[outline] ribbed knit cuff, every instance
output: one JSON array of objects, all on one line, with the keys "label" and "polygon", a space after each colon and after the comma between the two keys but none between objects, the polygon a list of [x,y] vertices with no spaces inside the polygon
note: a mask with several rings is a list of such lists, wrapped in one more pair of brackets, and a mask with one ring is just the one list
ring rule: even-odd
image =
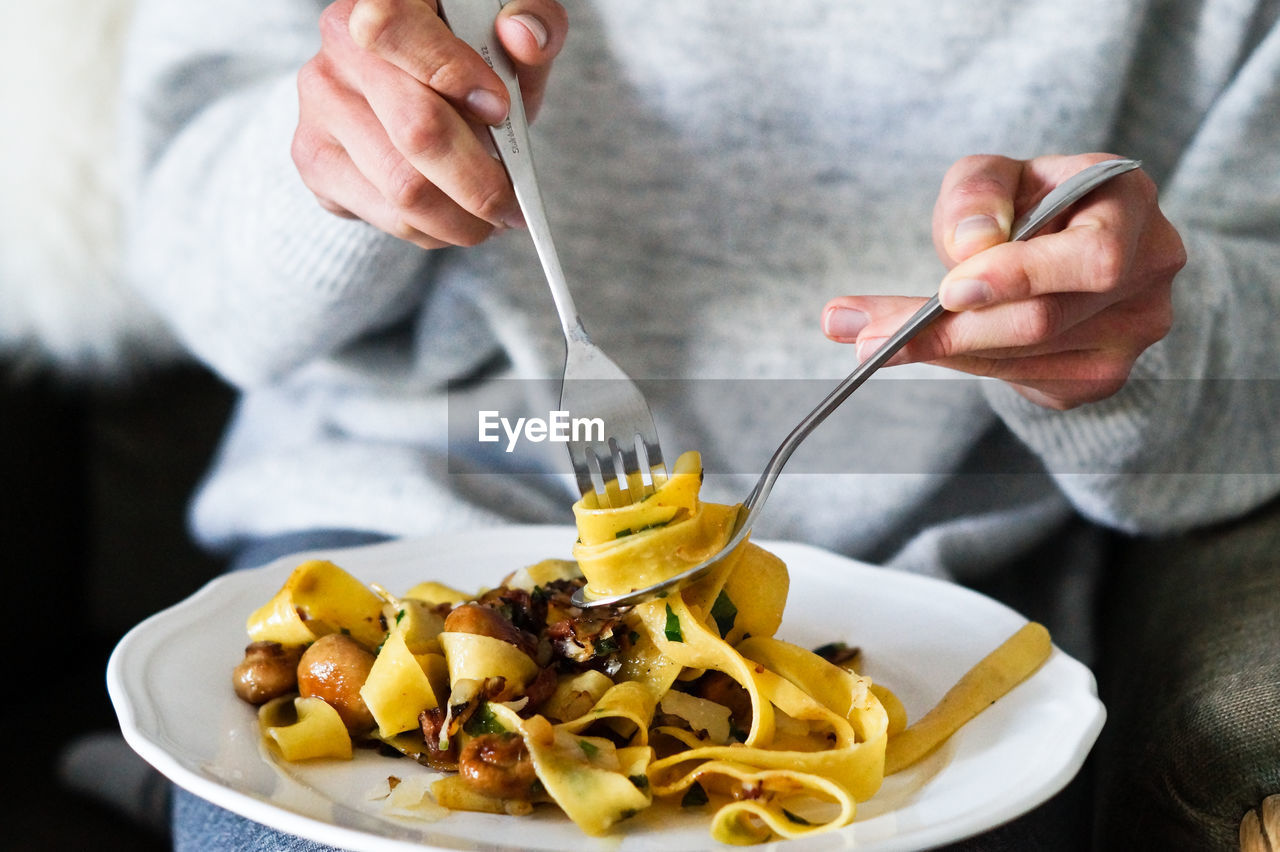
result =
[{"label": "ribbed knit cuff", "polygon": [[274,82],[268,96],[270,107],[258,113],[268,117],[246,129],[242,145],[268,160],[268,166],[253,173],[262,185],[246,188],[246,195],[260,204],[257,210],[246,211],[246,221],[258,231],[245,237],[257,240],[269,268],[258,271],[283,284],[307,288],[315,297],[327,300],[343,300],[356,288],[366,292],[372,275],[388,276],[423,263],[424,250],[358,220],[339,217],[322,208],[313,193],[302,181],[289,150],[297,119],[297,97],[292,80]]},{"label": "ribbed knit cuff", "polygon": [[1112,397],[1065,411],[1051,410],[1030,401],[1005,382],[984,382],[984,391],[992,407],[1018,437],[1040,456],[1050,473],[1115,473],[1142,468],[1147,462],[1147,454],[1169,426],[1160,426],[1161,410],[1168,405],[1168,385],[1155,378],[1160,373],[1161,351],[1159,346],[1150,349],[1139,359],[1126,385]]}]

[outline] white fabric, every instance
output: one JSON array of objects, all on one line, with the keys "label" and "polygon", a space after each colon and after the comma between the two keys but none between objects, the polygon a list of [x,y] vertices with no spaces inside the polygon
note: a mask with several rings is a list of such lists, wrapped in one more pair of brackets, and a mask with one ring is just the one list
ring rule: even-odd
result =
[{"label": "white fabric", "polygon": [[144,301],[121,280],[120,176],[116,145],[120,53],[134,0],[42,0],[5,5],[5,24],[0,30],[0,96],[6,129],[0,135],[0,331],[0,353],[19,373],[51,367],[79,375],[119,375],[146,362],[169,361],[181,350]]}]

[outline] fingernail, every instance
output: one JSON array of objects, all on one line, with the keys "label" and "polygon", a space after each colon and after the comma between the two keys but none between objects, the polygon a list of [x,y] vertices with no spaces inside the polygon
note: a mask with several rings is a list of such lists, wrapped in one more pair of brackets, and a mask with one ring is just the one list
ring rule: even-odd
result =
[{"label": "fingernail", "polygon": [[992,293],[988,283],[979,279],[957,279],[945,283],[939,294],[939,300],[946,309],[955,311],[975,308],[989,303],[992,298]]},{"label": "fingernail", "polygon": [[494,93],[483,89],[476,89],[467,95],[465,101],[468,108],[481,120],[487,124],[494,125],[501,123],[507,116],[507,108],[504,100]]},{"label": "fingernail", "polygon": [[838,340],[853,341],[869,321],[869,316],[864,312],[847,308],[837,308],[827,310],[824,323],[824,332],[828,337]]},{"label": "fingernail", "polygon": [[511,19],[523,25],[529,32],[534,39],[537,45],[540,50],[545,48],[549,40],[548,30],[541,20],[532,15],[525,13],[513,15]]},{"label": "fingernail", "polygon": [[859,363],[866,361],[870,357],[885,343],[888,338],[882,337],[860,341],[857,345],[856,352]]},{"label": "fingernail", "polygon": [[526,223],[522,212],[518,207],[503,214],[501,218],[503,225],[509,229],[522,228],[526,227]]},{"label": "fingernail", "polygon": [[956,246],[977,243],[989,244],[1006,241],[1007,237],[1004,229],[994,217],[983,214],[977,214],[963,219],[956,225],[953,235],[953,241]]}]

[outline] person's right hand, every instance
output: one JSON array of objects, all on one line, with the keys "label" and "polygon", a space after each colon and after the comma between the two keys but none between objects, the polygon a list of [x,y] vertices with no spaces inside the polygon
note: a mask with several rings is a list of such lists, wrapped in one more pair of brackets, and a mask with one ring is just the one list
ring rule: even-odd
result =
[{"label": "person's right hand", "polygon": [[[436,0],[337,0],[320,15],[322,49],[298,72],[299,118],[291,153],[302,179],[324,208],[337,215],[356,218],[425,248],[477,244],[497,228],[522,226],[520,211],[502,164],[492,155],[484,125],[501,123],[510,105],[504,85],[475,51],[453,36],[437,13]],[[552,61],[563,44],[568,28],[567,14],[556,0],[511,0],[497,16],[496,31],[518,71],[529,116],[537,112]]]}]

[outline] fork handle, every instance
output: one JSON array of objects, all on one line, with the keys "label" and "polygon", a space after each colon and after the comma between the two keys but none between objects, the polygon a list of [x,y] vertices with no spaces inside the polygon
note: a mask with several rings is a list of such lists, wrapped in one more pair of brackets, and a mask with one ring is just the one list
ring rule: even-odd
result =
[{"label": "fork handle", "polygon": [[489,127],[497,152],[509,176],[552,295],[566,339],[586,339],[586,333],[570,292],[555,248],[535,172],[527,117],[517,75],[514,66],[497,38],[494,23],[504,4],[501,0],[438,0],[439,13],[456,36],[476,50],[503,82],[509,94],[510,108],[505,122]]}]

